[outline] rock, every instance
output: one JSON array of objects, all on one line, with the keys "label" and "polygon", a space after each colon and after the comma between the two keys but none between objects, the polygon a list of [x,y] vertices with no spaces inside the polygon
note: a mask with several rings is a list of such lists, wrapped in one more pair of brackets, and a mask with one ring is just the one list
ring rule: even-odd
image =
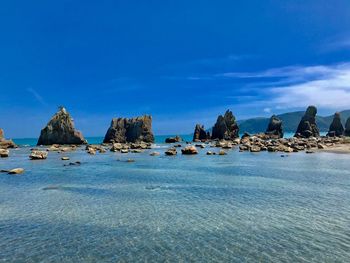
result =
[{"label": "rock", "polygon": [[350,117],[349,117],[346,122],[345,127],[344,135],[346,136],[350,136]]},{"label": "rock", "polygon": [[327,136],[331,137],[335,137],[342,136],[344,132],[344,128],[341,122],[341,117],[339,112],[336,112],[334,115],[332,123],[330,125],[329,130],[327,134]]},{"label": "rock", "polygon": [[295,137],[307,138],[312,137],[318,137],[320,136],[318,126],[317,128],[316,120],[317,108],[314,106],[309,106],[306,111],[299,124],[297,130],[295,134]]},{"label": "rock", "polygon": [[227,155],[227,154],[224,150],[220,150],[219,153],[219,155]]},{"label": "rock", "polygon": [[68,144],[86,144],[87,142],[80,131],[75,130],[73,120],[70,115],[64,107],[60,107],[58,112],[54,115],[45,128],[41,130],[41,133],[37,145]]},{"label": "rock", "polygon": [[134,153],[141,153],[144,151],[140,149],[132,149],[131,152]]},{"label": "rock", "polygon": [[62,157],[60,157],[62,158],[60,159],[65,161],[66,160],[70,160],[70,158],[66,156]]},{"label": "rock", "polygon": [[130,162],[135,162],[135,160],[133,159],[129,159],[125,162],[132,163]]},{"label": "rock", "polygon": [[267,129],[265,133],[268,137],[273,138],[283,138],[283,131],[282,124],[282,120],[279,119],[276,115],[272,115],[269,122]]},{"label": "rock", "polygon": [[198,152],[195,146],[191,145],[189,146],[187,146],[183,149],[181,149],[182,154],[189,155],[198,154]]},{"label": "rock", "polygon": [[159,156],[161,154],[158,152],[154,152],[150,153],[150,156]]},{"label": "rock", "polygon": [[250,152],[260,152],[261,150],[262,149],[258,146],[254,146],[256,145],[250,147]]},{"label": "rock", "polygon": [[8,174],[20,174],[24,173],[24,169],[22,168],[14,168],[16,169],[10,169],[12,170],[8,171]]},{"label": "rock", "polygon": [[123,145],[120,143],[113,143],[112,148],[109,150],[115,152],[122,150],[120,149],[123,149]]},{"label": "rock", "polygon": [[224,145],[223,143],[221,147],[224,149],[232,149],[233,147],[232,143],[228,142],[225,142]]},{"label": "rock", "polygon": [[243,145],[245,144],[241,145],[240,144],[239,149],[241,151],[247,151],[251,148],[247,145]]},{"label": "rock", "polygon": [[308,150],[304,151],[308,154],[311,154],[315,152],[311,150],[310,150]]},{"label": "rock", "polygon": [[239,137],[239,128],[234,116],[231,111],[227,110],[224,116],[220,115],[221,116],[218,116],[217,120],[213,128],[212,135],[212,139],[217,139],[221,140],[223,139],[228,140],[232,140]]},{"label": "rock", "polygon": [[130,119],[126,118],[115,118],[113,119],[109,128],[106,134],[103,143],[113,143],[117,142],[121,143],[132,142],[145,142],[154,143],[154,136],[152,130],[152,117],[147,115]]},{"label": "rock", "polygon": [[130,151],[127,149],[121,149],[120,152],[123,153],[128,153]]},{"label": "rock", "polygon": [[193,139],[194,142],[201,141],[205,141],[209,139],[210,139],[210,133],[206,132],[203,125],[197,124],[196,124],[194,132]]},{"label": "rock", "polygon": [[0,158],[4,158],[9,157],[9,150],[5,149],[1,149],[0,147]]},{"label": "rock", "polygon": [[166,152],[165,150],[165,155],[177,155],[177,151],[176,148],[169,148]]},{"label": "rock", "polygon": [[177,143],[182,141],[182,138],[178,136],[174,136],[176,137],[170,137],[165,139],[165,143]]},{"label": "rock", "polygon": [[217,153],[210,151],[209,151],[205,154],[210,155],[215,155]]},{"label": "rock", "polygon": [[95,148],[91,147],[88,147],[87,149],[87,153],[91,155],[95,155],[96,153],[96,152]]},{"label": "rock", "polygon": [[40,151],[34,150],[36,151],[32,151],[29,157],[32,160],[39,160],[46,159],[48,155],[48,152],[46,151]]},{"label": "rock", "polygon": [[15,148],[17,147],[15,143],[11,140],[6,140],[4,137],[4,132],[1,128],[0,131],[0,148],[2,149]]}]

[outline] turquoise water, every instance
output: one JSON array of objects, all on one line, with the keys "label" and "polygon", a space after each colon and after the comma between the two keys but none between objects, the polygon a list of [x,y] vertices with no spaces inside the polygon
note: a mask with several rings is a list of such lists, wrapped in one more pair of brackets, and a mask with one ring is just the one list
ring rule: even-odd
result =
[{"label": "turquoise water", "polygon": [[[50,152],[47,161],[28,161],[29,147],[11,150],[11,158],[0,159],[0,169],[23,167],[26,171],[23,175],[13,176],[0,173],[0,261],[11,262],[221,262],[350,262],[350,185],[349,156],[329,153],[306,154],[298,153],[282,158],[281,154],[263,152],[254,154],[247,152],[239,153],[236,148],[224,156],[205,156],[207,149],[201,149],[198,156],[174,156],[168,157],[163,154],[167,146],[158,143],[155,149],[139,154],[124,154],[108,152],[91,156],[81,149],[75,152],[62,154]],[[71,161],[82,161],[81,166],[62,166],[67,162],[59,160],[63,155],[71,157]],[[155,150],[161,152],[160,156],[153,157],[148,154]],[[130,158],[135,159],[131,164],[125,161]]]}]

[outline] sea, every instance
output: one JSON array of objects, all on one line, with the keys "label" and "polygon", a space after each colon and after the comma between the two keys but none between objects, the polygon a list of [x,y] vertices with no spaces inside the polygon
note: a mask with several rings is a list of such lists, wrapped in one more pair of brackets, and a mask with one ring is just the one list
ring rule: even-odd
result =
[{"label": "sea", "polygon": [[[163,143],[165,138],[158,136],[152,149],[143,152],[126,154],[109,152],[89,156],[82,147],[75,151],[62,153],[49,152],[47,160],[29,161],[30,148],[36,144],[36,139],[18,139],[14,141],[22,147],[11,150],[9,158],[0,158],[0,169],[24,168],[25,172],[19,176],[0,173],[0,262],[318,262],[350,262],[350,154],[321,153],[307,154],[303,152],[287,154],[263,152],[257,153],[239,152],[237,148],[227,151],[227,155],[205,155],[208,150],[218,152],[217,148],[198,149],[199,155],[165,156],[164,151],[170,146]],[[89,143],[100,143],[102,138],[88,138]],[[160,152],[160,156],[149,156],[152,151]],[[70,161],[61,161],[62,156],[70,156]],[[78,161],[81,165],[67,165]]]}]

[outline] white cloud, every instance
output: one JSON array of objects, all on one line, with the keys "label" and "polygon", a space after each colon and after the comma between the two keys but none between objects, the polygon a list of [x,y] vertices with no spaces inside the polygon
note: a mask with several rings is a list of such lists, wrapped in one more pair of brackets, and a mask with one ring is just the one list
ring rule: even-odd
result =
[{"label": "white cloud", "polygon": [[266,113],[271,113],[271,108],[267,108],[269,107],[265,108],[262,110]]}]

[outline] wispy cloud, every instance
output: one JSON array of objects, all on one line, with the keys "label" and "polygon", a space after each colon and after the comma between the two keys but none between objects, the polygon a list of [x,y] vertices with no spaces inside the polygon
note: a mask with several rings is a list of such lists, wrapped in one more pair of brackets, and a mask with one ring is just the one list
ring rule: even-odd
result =
[{"label": "wispy cloud", "polygon": [[350,49],[350,36],[343,36],[339,37],[338,35],[338,37],[330,39],[324,44],[321,47],[321,51],[324,52],[329,52],[347,49]]},{"label": "wispy cloud", "polygon": [[27,88],[27,91],[32,94],[37,101],[44,106],[48,106],[48,105],[41,95],[35,90],[34,89],[30,87],[31,88]]}]

